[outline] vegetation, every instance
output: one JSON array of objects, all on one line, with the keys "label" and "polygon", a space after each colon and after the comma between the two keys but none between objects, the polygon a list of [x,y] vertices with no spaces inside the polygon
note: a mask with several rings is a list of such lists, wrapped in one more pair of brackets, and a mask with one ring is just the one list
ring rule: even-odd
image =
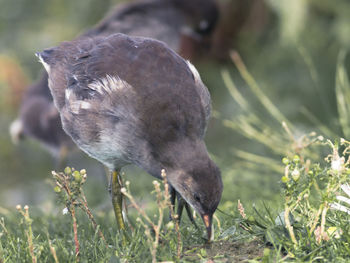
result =
[{"label": "vegetation", "polygon": [[[350,23],[349,19],[350,5],[347,0],[266,0],[269,21],[256,32],[247,27],[241,33],[226,63],[206,59],[199,64],[199,72],[212,93],[214,117],[208,129],[207,144],[215,160],[221,168],[225,185],[222,201],[216,214],[214,242],[210,245],[205,242],[204,226],[198,217],[199,231],[185,217],[180,225],[168,219],[169,206],[166,182],[149,182],[154,179],[133,167],[125,170],[127,204],[129,223],[126,239],[118,232],[109,200],[105,177],[94,176],[103,173],[95,162],[72,152],[69,166],[78,168],[54,172],[51,178],[48,171],[52,170],[52,161],[38,145],[30,141],[15,147],[11,144],[7,131],[10,121],[14,118],[18,102],[13,92],[35,78],[39,67],[32,55],[35,51],[72,37],[84,28],[93,25],[109,7],[97,4],[98,0],[80,1],[18,1],[0,0],[0,31],[3,36],[0,45],[0,65],[14,76],[10,79],[0,72],[0,90],[4,96],[0,97],[0,199],[0,262],[141,262],[163,261],[186,262],[231,262],[235,261],[266,262],[348,262],[350,253],[349,205],[349,123],[350,87],[348,78],[350,61],[348,56]],[[83,12],[75,13],[76,7]]]}]

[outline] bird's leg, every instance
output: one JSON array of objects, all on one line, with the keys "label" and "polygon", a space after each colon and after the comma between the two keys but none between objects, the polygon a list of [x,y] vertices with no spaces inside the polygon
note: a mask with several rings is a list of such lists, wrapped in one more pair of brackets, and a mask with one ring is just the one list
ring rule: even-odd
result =
[{"label": "bird's leg", "polygon": [[190,220],[194,225],[197,229],[198,228],[197,224],[196,224],[194,219],[192,213],[191,209],[187,202],[176,192],[175,188],[171,187],[170,192],[170,198],[171,206],[173,210],[168,213],[170,214],[169,216],[171,220],[174,220],[173,216],[175,213],[175,202],[177,198],[178,205],[177,206],[176,213],[178,216],[179,223],[180,223],[182,215],[183,209],[185,207],[187,214]]},{"label": "bird's leg", "polygon": [[111,175],[110,184],[110,189],[112,200],[113,207],[118,225],[120,230],[125,230],[125,224],[123,218],[122,210],[123,198],[123,194],[121,193],[122,183],[119,172],[120,171],[114,170]]},{"label": "bird's leg", "polygon": [[180,224],[181,220],[182,214],[184,206],[186,202],[183,198],[178,195],[177,202],[178,202],[177,209],[178,221]]},{"label": "bird's leg", "polygon": [[184,201],[185,203],[185,208],[188,216],[190,220],[197,229],[198,229],[198,227],[193,217],[192,211],[188,203]]},{"label": "bird's leg", "polygon": [[188,216],[192,224],[197,228],[198,228],[197,224],[196,224],[194,219],[192,213],[191,209],[188,203],[178,194],[178,201],[177,212],[179,223],[181,220],[183,209],[184,208],[185,208]]}]

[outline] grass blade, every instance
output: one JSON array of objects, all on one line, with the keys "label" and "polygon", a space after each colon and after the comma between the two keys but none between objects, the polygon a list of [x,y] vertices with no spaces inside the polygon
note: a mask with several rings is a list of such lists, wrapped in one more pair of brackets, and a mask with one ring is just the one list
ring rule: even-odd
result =
[{"label": "grass blade", "polygon": [[238,69],[241,75],[248,85],[257,98],[258,98],[269,114],[270,113],[278,122],[282,123],[283,122],[287,122],[289,126],[293,127],[292,126],[287,119],[271,101],[265,94],[261,89],[253,77],[247,69],[238,52],[234,51],[233,50],[230,54],[231,58]]},{"label": "grass blade", "polygon": [[346,56],[346,52],[342,50],[339,54],[338,59],[336,75],[336,93],[337,105],[339,117],[339,121],[342,128],[343,133],[346,138],[350,138],[350,87],[348,75],[347,75],[344,64]]}]

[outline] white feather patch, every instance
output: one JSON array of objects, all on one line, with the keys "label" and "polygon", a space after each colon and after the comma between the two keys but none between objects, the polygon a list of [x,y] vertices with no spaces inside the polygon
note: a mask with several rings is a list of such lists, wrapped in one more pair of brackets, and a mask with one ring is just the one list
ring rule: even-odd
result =
[{"label": "white feather patch", "polygon": [[190,63],[191,62],[187,60],[187,62],[186,60],[187,64],[193,75],[196,83],[200,83],[202,82],[201,79],[199,72],[197,70],[194,65]]},{"label": "white feather patch", "polygon": [[111,94],[116,91],[131,87],[127,82],[121,79],[117,76],[114,76],[106,75],[106,77],[101,79],[96,80],[87,86],[91,89],[94,90],[102,95],[102,94],[106,93]]},{"label": "white feather patch", "polygon": [[72,90],[71,89],[66,89],[65,92],[65,98],[68,102],[71,96],[72,92]]},{"label": "white feather patch", "polygon": [[16,144],[19,142],[20,136],[23,131],[23,123],[20,119],[16,119],[16,120],[12,122],[9,129],[11,137],[13,143]]},{"label": "white feather patch", "polygon": [[39,62],[42,63],[42,64],[49,75],[50,71],[50,67],[43,59],[40,54],[36,54],[39,59]]},{"label": "white feather patch", "polygon": [[90,107],[92,107],[90,103],[86,101],[74,101],[69,104],[69,109],[72,113],[76,114],[80,114],[79,113],[81,109],[87,110],[92,108]]}]

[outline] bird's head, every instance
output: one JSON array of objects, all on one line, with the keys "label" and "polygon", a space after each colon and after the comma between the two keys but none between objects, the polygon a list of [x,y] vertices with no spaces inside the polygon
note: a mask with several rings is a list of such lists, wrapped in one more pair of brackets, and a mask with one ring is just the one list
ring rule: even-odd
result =
[{"label": "bird's head", "polygon": [[178,171],[173,174],[169,174],[169,181],[179,194],[193,207],[196,212],[200,214],[206,227],[209,240],[212,240],[212,221],[213,215],[220,201],[223,189],[223,185],[219,168],[215,164],[214,162],[209,159],[204,165],[196,168],[185,171],[184,170]]},{"label": "bird's head", "polygon": [[214,30],[216,25],[219,18],[219,10],[217,5],[215,1],[211,0],[190,0],[192,1],[184,0],[172,0],[178,8],[184,11],[190,23],[193,27],[192,29],[197,33],[201,35],[210,35]]}]

